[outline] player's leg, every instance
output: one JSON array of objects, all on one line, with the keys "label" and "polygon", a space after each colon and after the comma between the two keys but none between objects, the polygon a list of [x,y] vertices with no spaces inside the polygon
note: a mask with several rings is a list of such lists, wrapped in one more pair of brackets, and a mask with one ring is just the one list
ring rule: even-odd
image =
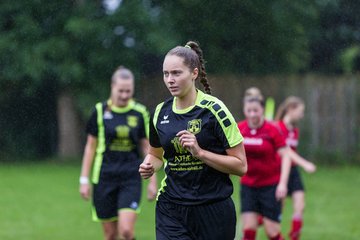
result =
[{"label": "player's leg", "polygon": [[253,187],[249,187],[245,185],[241,185],[240,200],[241,198],[241,217],[243,225],[243,236],[242,240],[255,240],[256,238],[256,231],[258,227],[258,219],[260,210],[258,194],[258,189]]},{"label": "player's leg", "polygon": [[117,240],[117,221],[114,221],[110,222],[103,222],[102,225],[103,229],[104,237],[105,240]]},{"label": "player's leg", "polygon": [[296,240],[300,239],[300,235],[303,224],[303,213],[305,205],[304,187],[302,179],[299,171],[297,167],[293,166],[291,169],[291,172],[289,177],[288,188],[289,194],[291,194],[291,196],[293,203],[293,213],[291,225],[291,229],[289,235],[290,239],[292,240]]},{"label": "player's leg", "polygon": [[135,226],[137,215],[140,211],[140,205],[139,207],[141,196],[141,181],[140,177],[134,177],[121,182],[119,186],[118,194],[117,198],[118,204],[117,202],[118,212],[118,226],[119,236],[120,240],[131,240],[135,239]]},{"label": "player's leg", "polygon": [[264,225],[263,224],[263,216],[259,215],[258,216],[257,220],[258,218],[258,226]]},{"label": "player's leg", "polygon": [[270,240],[284,240],[284,239],[281,234],[281,227],[279,222],[273,220],[266,217],[263,218],[264,223],[264,227],[266,234]]},{"label": "player's leg", "polygon": [[109,183],[101,181],[93,186],[93,205],[92,213],[94,221],[102,222],[103,233],[106,240],[113,240],[117,239],[117,209],[116,198],[117,186],[112,183]]},{"label": "player's leg", "polygon": [[303,223],[303,213],[305,205],[305,196],[304,191],[299,190],[301,191],[297,191],[293,192],[292,196],[293,206],[293,214],[292,219],[291,230],[289,234],[291,240],[296,240],[300,239],[300,235]]},{"label": "player's leg", "polygon": [[241,215],[241,217],[243,225],[243,236],[242,240],[255,240],[256,238],[256,232],[258,225],[258,214],[254,212],[243,212]]},{"label": "player's leg", "polygon": [[281,218],[282,202],[277,200],[275,195],[277,185],[272,185],[274,186],[262,187],[260,190],[259,197],[261,204],[261,214],[263,217],[263,223],[266,234],[270,240],[283,240],[281,233],[281,227],[280,222]]},{"label": "player's leg", "polygon": [[135,239],[134,235],[136,234],[134,232],[137,215],[138,214],[134,211],[130,210],[120,210],[119,213],[119,219],[118,224],[119,234],[120,240],[131,240]]}]

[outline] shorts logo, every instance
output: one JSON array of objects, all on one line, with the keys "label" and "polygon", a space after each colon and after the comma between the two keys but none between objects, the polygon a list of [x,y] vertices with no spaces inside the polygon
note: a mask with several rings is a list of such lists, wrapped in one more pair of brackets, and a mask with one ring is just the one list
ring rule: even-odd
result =
[{"label": "shorts logo", "polygon": [[127,122],[128,126],[133,127],[131,128],[135,128],[138,124],[138,120],[137,116],[128,116],[127,118]]},{"label": "shorts logo", "polygon": [[187,130],[192,133],[195,134],[199,133],[201,130],[201,124],[202,120],[200,119],[194,119],[188,122]]},{"label": "shorts logo", "polygon": [[135,209],[139,208],[138,207],[138,203],[137,202],[133,202],[130,204],[130,208]]}]

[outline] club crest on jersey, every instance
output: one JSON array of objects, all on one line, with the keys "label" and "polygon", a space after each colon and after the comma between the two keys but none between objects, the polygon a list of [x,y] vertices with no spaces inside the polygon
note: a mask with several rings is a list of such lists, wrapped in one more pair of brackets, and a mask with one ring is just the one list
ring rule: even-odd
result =
[{"label": "club crest on jersey", "polygon": [[194,119],[188,122],[187,130],[192,133],[195,134],[199,133],[201,130],[201,124],[202,120],[200,119]]},{"label": "club crest on jersey", "polygon": [[129,136],[129,134],[130,130],[128,126],[124,125],[120,125],[116,127],[116,133],[118,138],[125,138]]},{"label": "club crest on jersey", "polygon": [[133,127],[131,128],[135,128],[138,124],[138,120],[137,116],[127,116],[127,122],[128,126]]}]

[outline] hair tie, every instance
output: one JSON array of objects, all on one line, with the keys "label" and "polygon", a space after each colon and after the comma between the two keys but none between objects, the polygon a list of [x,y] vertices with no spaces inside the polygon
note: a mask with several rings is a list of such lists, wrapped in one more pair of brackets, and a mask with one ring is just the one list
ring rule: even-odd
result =
[{"label": "hair tie", "polygon": [[187,48],[192,49],[189,45],[186,44],[184,47]]}]

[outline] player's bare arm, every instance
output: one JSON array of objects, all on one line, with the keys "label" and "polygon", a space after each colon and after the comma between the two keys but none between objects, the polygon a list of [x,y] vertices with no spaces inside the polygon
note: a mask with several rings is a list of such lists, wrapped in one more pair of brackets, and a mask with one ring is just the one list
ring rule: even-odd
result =
[{"label": "player's bare arm", "polygon": [[150,178],[153,174],[161,168],[163,163],[162,159],[163,153],[163,149],[161,148],[155,148],[150,146],[149,149],[149,151],[144,160],[142,164],[140,164],[139,171],[140,175],[145,179],[146,179]]}]

